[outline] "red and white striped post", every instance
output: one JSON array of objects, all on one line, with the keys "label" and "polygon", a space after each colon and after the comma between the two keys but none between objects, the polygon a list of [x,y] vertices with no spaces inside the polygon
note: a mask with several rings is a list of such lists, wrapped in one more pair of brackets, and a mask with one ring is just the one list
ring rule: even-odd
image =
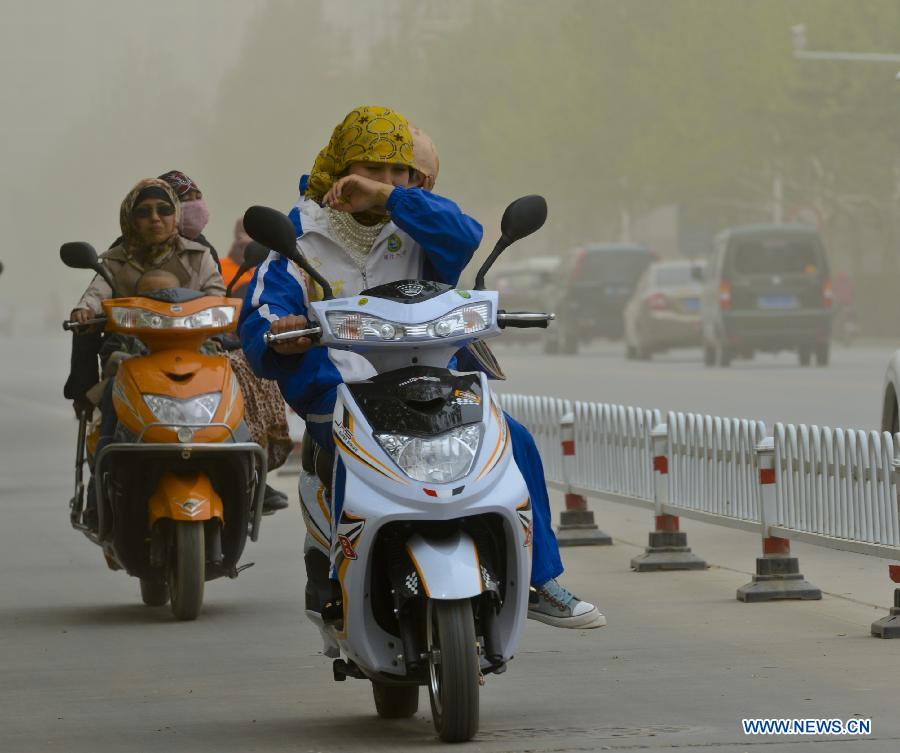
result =
[{"label": "red and white striped post", "polygon": [[790,555],[790,539],[770,535],[770,527],[776,519],[776,487],[777,475],[775,465],[774,438],[768,437],[760,442],[755,449],[759,474],[758,501],[761,523],[763,556],[756,559],[756,572],[751,582],[737,589],[737,599],[746,602],[757,602],[790,599],[817,600],[822,598],[821,590],[807,582],[800,572],[798,559]]},{"label": "red and white striped post", "polygon": [[[890,610],[890,614],[872,623],[871,628],[871,634],[874,636],[887,639],[900,637],[900,588],[895,588],[894,593],[894,605]],[[895,583],[900,583],[900,565],[889,565],[889,577]]]},{"label": "red and white striped post", "polygon": [[693,553],[687,545],[687,533],[680,531],[679,517],[665,512],[666,506],[669,500],[668,481],[669,462],[668,451],[668,431],[666,423],[654,427],[651,433],[655,508],[654,512],[655,530],[649,534],[649,544],[644,553],[632,559],[631,566],[636,572],[645,572],[665,570],[698,570],[707,569],[706,561]]},{"label": "red and white striped post", "polygon": [[576,449],[574,426],[574,414],[570,412],[563,416],[560,423],[561,433],[562,468],[564,485],[565,510],[560,513],[560,523],[557,529],[557,542],[561,546],[598,545],[612,545],[612,540],[609,535],[601,531],[595,523],[593,511],[588,509],[586,497],[575,492],[572,481],[575,477],[574,468]]}]

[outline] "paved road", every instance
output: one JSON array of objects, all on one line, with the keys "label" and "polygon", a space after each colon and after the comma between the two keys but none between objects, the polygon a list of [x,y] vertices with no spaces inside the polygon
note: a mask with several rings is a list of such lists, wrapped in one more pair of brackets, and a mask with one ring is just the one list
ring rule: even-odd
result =
[{"label": "paved road", "polygon": [[[61,337],[30,342],[0,341],[13,356],[0,365],[0,503],[5,514],[0,540],[0,751],[80,753],[283,751],[423,751],[437,748],[422,693],[422,710],[413,721],[383,722],[375,718],[367,683],[333,683],[314,631],[302,618],[302,523],[296,507],[265,520],[261,539],[246,555],[258,563],[235,581],[209,583],[205,610],[196,623],[174,623],[167,610],[141,607],[135,581],[107,570],[97,549],[68,527],[65,504],[70,494],[74,420],[58,396],[69,346]],[[568,632],[529,622],[517,659],[505,676],[490,678],[483,692],[481,732],[467,751],[552,753],[603,750],[791,751],[897,751],[900,740],[896,702],[899,643],[868,638],[868,623],[884,614],[892,590],[881,560],[796,546],[804,573],[827,593],[823,602],[744,605],[734,599],[734,589],[748,580],[760,542],[751,535],[688,522],[691,545],[715,567],[705,572],[636,575],[627,566],[644,542],[650,518],[646,511],[606,503],[597,506],[598,519],[617,540],[613,548],[566,550],[566,584],[601,605],[611,624],[602,631]],[[787,357],[737,365],[728,371],[707,371],[685,355],[664,356],[648,364],[625,363],[617,347],[600,345],[584,358],[543,358],[536,349],[503,350],[502,357],[511,377],[505,389],[743,416],[874,427],[886,347],[838,351],[833,368],[798,370]],[[828,741],[744,737],[739,726],[741,717],[852,717],[872,717],[873,739]],[[276,483],[287,491],[293,482],[281,476]]]}]

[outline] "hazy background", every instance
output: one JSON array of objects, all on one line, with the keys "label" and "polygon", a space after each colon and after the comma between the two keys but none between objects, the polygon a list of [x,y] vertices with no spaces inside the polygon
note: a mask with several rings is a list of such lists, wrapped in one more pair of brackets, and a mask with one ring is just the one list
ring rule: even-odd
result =
[{"label": "hazy background", "polygon": [[118,202],[139,178],[181,168],[200,183],[213,213],[206,237],[227,253],[234,219],[252,202],[288,208],[296,198],[296,184],[345,112],[362,103],[396,107],[433,136],[442,154],[442,171],[437,190],[455,199],[486,226],[486,245],[493,241],[501,209],[515,196],[539,191],[548,197],[551,215],[547,227],[514,251],[520,256],[561,253],[575,243],[631,237],[649,243],[664,256],[705,254],[715,231],[738,222],[796,218],[821,224],[833,271],[847,271],[856,286],[860,323],[870,334],[893,334],[900,319],[900,296],[896,295],[900,173],[900,64],[802,61],[792,57],[790,26],[805,22],[810,49],[900,53],[900,2],[888,0],[448,0],[79,0],[1,0],[0,47],[3,251],[2,305],[16,308],[18,331],[54,326],[71,307],[89,275],[61,267],[57,247],[66,240],[84,239],[103,249],[118,233]]}]

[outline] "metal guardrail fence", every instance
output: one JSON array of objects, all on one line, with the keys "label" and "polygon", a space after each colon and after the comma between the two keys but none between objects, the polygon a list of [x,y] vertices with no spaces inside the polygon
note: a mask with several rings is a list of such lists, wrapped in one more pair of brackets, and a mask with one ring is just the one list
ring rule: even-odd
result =
[{"label": "metal guardrail fence", "polygon": [[513,394],[505,394],[499,396],[501,406],[505,412],[527,427],[534,438],[542,459],[547,480],[553,482],[562,482],[563,478],[561,447],[561,419],[573,409],[569,400],[546,397],[537,397]]},{"label": "metal guardrail fence", "polygon": [[900,462],[900,434],[896,439],[888,433],[856,431],[780,423],[775,425],[774,438],[776,482],[775,511],[769,526],[774,535],[895,559],[900,555],[900,517],[898,513],[897,479]]},{"label": "metal guardrail fence", "polygon": [[[739,523],[760,522],[758,483],[758,466],[755,448],[766,435],[766,428],[763,422],[706,415],[669,412],[666,419],[668,446],[668,501],[666,507],[676,514],[698,517],[714,516],[721,518],[718,522],[741,527]],[[706,513],[703,516],[689,513]]]},{"label": "metal guardrail fence", "polygon": [[[667,496],[656,503],[656,514],[678,515],[760,532],[764,538],[779,537],[900,560],[900,518],[897,490],[900,473],[900,435],[777,423],[774,430],[774,510],[764,510],[760,481],[759,451],[767,436],[766,425],[760,421],[668,412],[664,424],[659,411],[599,403],[575,402],[552,398],[505,394],[499,397],[504,410],[534,432],[552,486],[651,507],[654,499],[654,454],[651,437],[654,429],[666,431]],[[569,410],[574,420],[575,454],[571,478],[564,477],[558,423]]]}]

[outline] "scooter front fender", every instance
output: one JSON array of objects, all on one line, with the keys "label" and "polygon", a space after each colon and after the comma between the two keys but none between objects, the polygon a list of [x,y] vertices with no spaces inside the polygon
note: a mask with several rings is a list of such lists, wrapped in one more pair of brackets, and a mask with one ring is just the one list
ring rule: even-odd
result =
[{"label": "scooter front fender", "polygon": [[175,520],[194,521],[218,518],[221,522],[224,518],[222,498],[215,491],[207,475],[203,473],[178,474],[166,471],[161,477],[157,486],[148,503],[149,525],[151,529],[157,521],[165,518]]},{"label": "scooter front fender", "polygon": [[407,542],[407,552],[415,568],[427,598],[442,600],[452,600],[468,598],[480,595],[484,590],[478,553],[475,543],[467,533],[457,530],[451,537],[439,539],[429,539],[415,533]]}]

